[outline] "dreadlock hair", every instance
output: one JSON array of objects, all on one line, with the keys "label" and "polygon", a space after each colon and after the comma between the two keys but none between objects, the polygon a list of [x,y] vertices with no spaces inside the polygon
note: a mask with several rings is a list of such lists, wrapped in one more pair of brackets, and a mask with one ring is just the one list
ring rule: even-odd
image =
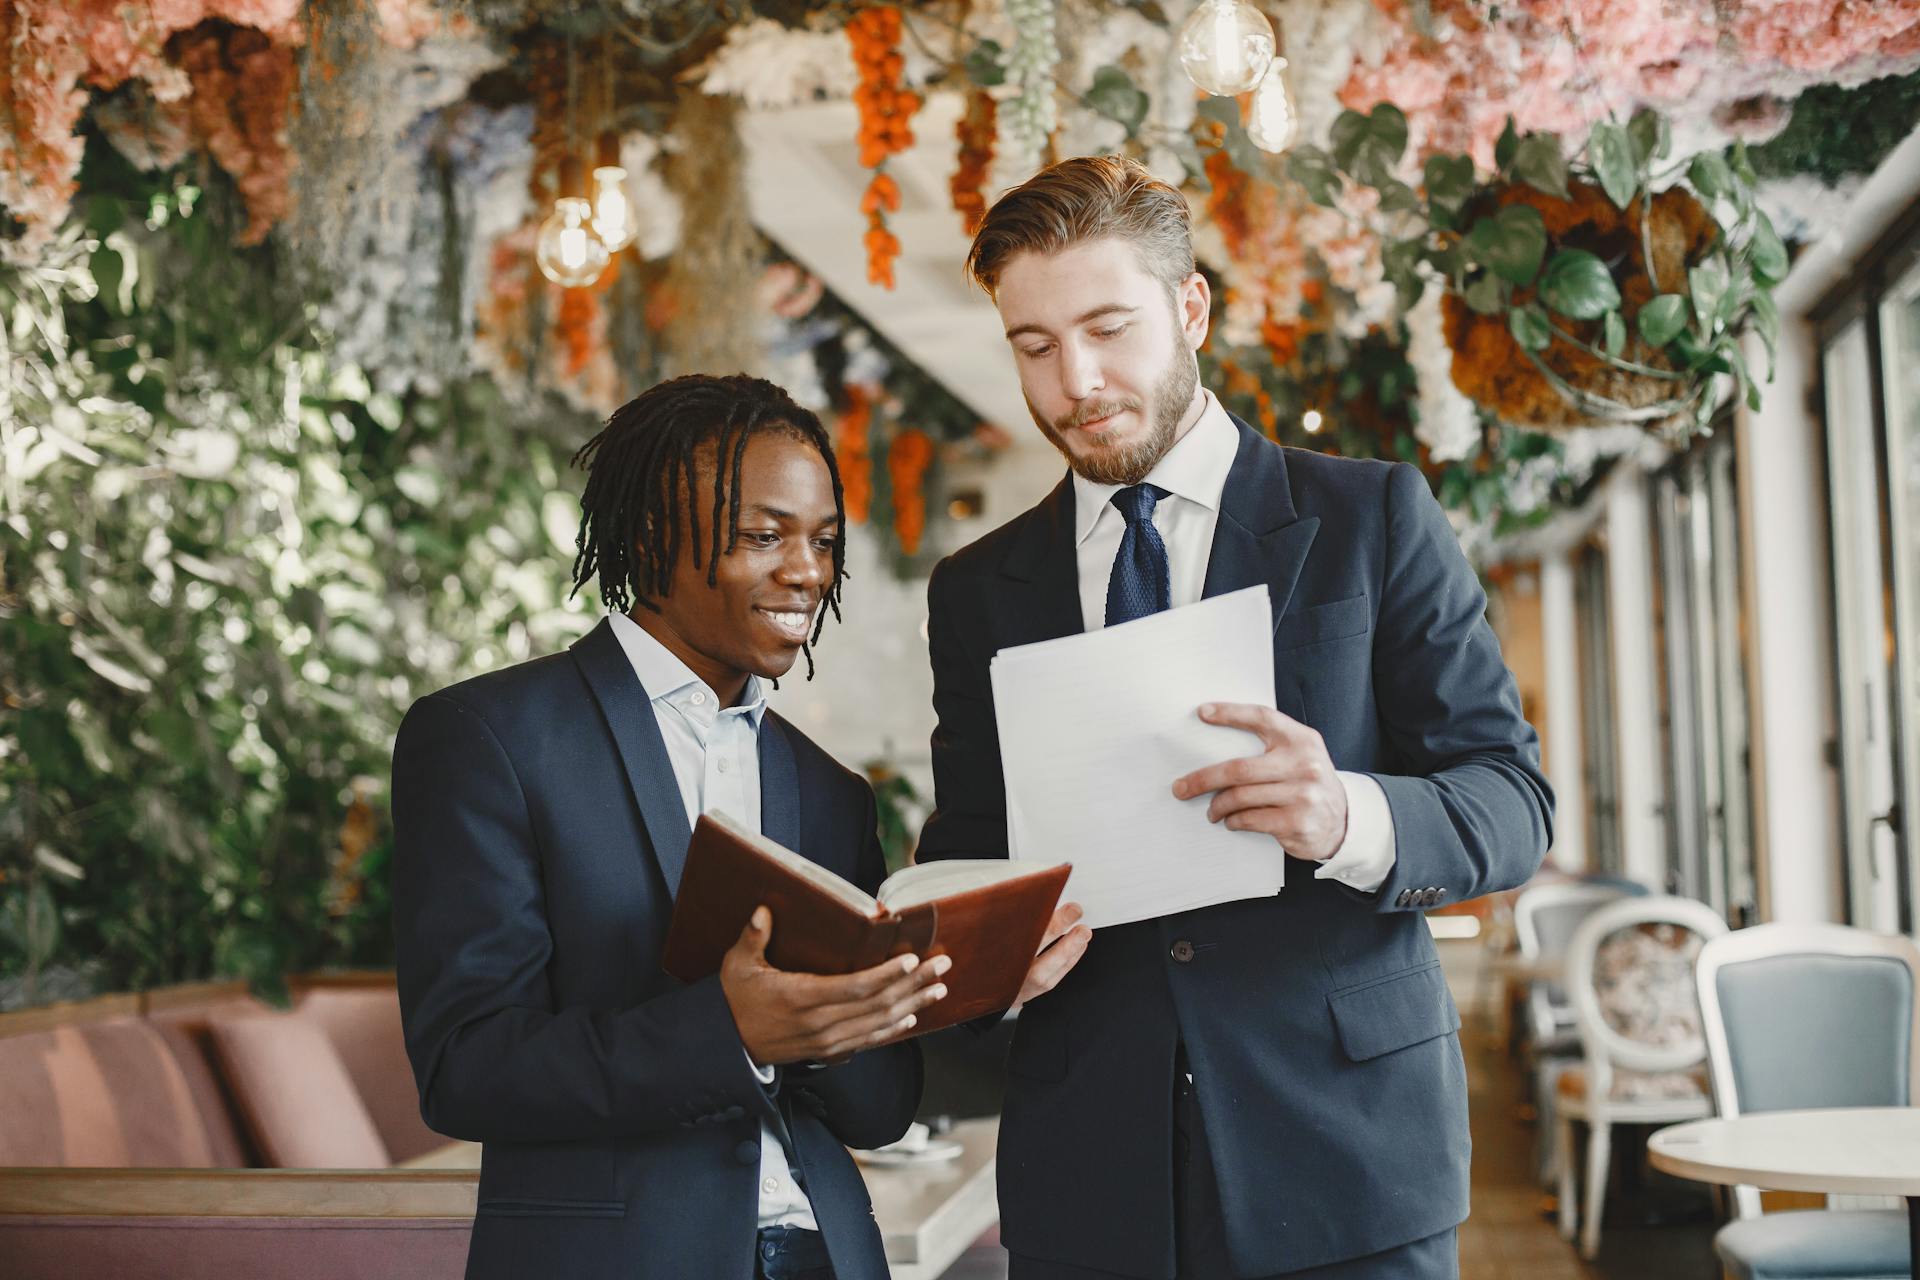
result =
[{"label": "dreadlock hair", "polygon": [[[658,613],[657,598],[667,596],[685,529],[691,536],[690,554],[696,569],[703,564],[703,543],[696,505],[681,511],[697,491],[700,451],[713,446],[712,512],[707,581],[717,586],[718,560],[737,546],[741,502],[740,477],[746,443],[755,435],[771,432],[789,435],[817,449],[829,470],[840,527],[832,547],[833,576],[823,600],[839,621],[841,587],[846,577],[844,494],[830,439],[818,418],[770,381],[744,375],[722,376],[691,374],[658,383],[613,413],[602,430],[573,456],[572,464],[587,470],[571,595],[596,576],[607,607],[624,612],[635,602]],[[822,608],[804,650],[810,680],[814,670],[811,650],[822,634],[827,610]]]}]

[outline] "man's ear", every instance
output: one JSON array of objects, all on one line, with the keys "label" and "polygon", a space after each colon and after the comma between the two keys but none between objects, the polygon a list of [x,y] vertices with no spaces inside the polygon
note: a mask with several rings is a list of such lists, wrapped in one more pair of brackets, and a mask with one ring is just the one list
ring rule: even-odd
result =
[{"label": "man's ear", "polygon": [[1176,309],[1183,334],[1191,350],[1197,351],[1205,344],[1209,330],[1211,301],[1210,287],[1204,274],[1195,269],[1176,288]]}]

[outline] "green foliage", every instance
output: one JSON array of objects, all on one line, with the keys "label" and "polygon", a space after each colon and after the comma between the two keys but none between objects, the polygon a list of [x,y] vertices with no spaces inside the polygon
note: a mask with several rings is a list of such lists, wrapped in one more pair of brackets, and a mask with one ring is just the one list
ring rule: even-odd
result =
[{"label": "green foliage", "polygon": [[302,290],[271,251],[231,248],[239,211],[230,193],[136,174],[100,148],[90,154],[85,215],[43,267],[0,275],[0,302],[11,334],[0,416],[0,974],[87,963],[114,989],[232,973],[266,983],[301,967],[387,960],[385,795],[393,731],[413,698],[462,676],[563,643],[591,622],[586,602],[565,600],[578,508],[565,460],[592,427],[568,411],[516,415],[481,381],[406,400],[373,393],[359,369],[331,363]]},{"label": "green foliage", "polygon": [[[1418,299],[1428,278],[1455,293],[1478,315],[1506,316],[1509,332],[1538,373],[1583,415],[1596,421],[1670,422],[1705,431],[1715,409],[1712,374],[1731,373],[1750,404],[1759,396],[1738,359],[1738,338],[1749,326],[1761,332],[1772,357],[1779,321],[1770,293],[1790,267],[1787,249],[1753,197],[1757,173],[1745,146],[1694,156],[1686,168],[1688,182],[1717,222],[1718,233],[1699,261],[1688,263],[1688,294],[1671,300],[1657,299],[1627,324],[1621,287],[1628,271],[1652,273],[1651,266],[1552,241],[1531,188],[1553,200],[1570,199],[1569,181],[1592,182],[1623,212],[1638,200],[1643,221],[1654,189],[1653,167],[1671,148],[1670,126],[1654,112],[1639,111],[1624,125],[1608,122],[1593,126],[1584,155],[1569,161],[1555,133],[1520,133],[1510,118],[1495,146],[1496,173],[1477,182],[1470,157],[1439,154],[1423,162],[1424,192],[1414,193],[1392,173],[1405,146],[1405,117],[1385,102],[1366,114],[1344,110],[1330,129],[1331,151],[1298,147],[1287,171],[1314,202],[1335,208],[1349,183],[1377,192],[1384,276],[1407,306]],[[1619,371],[1665,384],[1655,404],[1622,404],[1567,382],[1540,355],[1562,341]],[[1637,333],[1641,345],[1629,353],[1629,333]]]},{"label": "green foliage", "polygon": [[1788,125],[1776,137],[1748,149],[1753,170],[1761,180],[1811,174],[1830,187],[1851,175],[1871,173],[1920,122],[1920,72],[1874,80],[1851,88],[1824,84],[1808,88],[1795,100]]}]

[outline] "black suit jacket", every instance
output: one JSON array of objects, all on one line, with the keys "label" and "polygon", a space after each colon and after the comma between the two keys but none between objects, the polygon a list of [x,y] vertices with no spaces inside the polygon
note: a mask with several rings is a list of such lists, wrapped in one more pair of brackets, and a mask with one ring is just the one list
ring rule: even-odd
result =
[{"label": "black suit jacket", "polygon": [[[1515,886],[1535,871],[1550,840],[1551,793],[1539,770],[1537,745],[1484,614],[1485,598],[1442,512],[1415,468],[1281,449],[1239,423],[1240,444],[1224,492],[1203,593],[1208,597],[1261,583],[1272,593],[1277,706],[1322,733],[1336,767],[1375,775],[1391,806],[1398,860],[1384,885],[1369,895],[1312,875],[1316,864],[1290,860],[1286,888],[1275,898],[1239,902],[1097,931],[1085,957],[1056,990],[1021,1011],[1013,1043],[999,1157],[1004,1242],[1014,1253],[1118,1274],[1166,1279],[1174,1274],[1170,1102],[1176,1046],[1185,1043],[1214,1155],[1232,1257],[1241,1275],[1266,1276],[1362,1256],[1449,1229],[1468,1213],[1469,1135],[1459,1024],[1421,908]],[[1005,795],[987,664],[998,649],[1082,631],[1072,485],[1066,480],[1036,507],[941,563],[930,582],[930,637],[938,724],[932,740],[937,807],[922,833],[919,858],[1006,854]]]},{"label": "black suit jacket", "polygon": [[[771,1091],[754,1076],[716,976],[685,986],[659,967],[691,831],[652,705],[606,621],[568,651],[459,684],[418,701],[403,722],[394,753],[395,915],[400,1002],[425,1121],[438,1132],[486,1144],[468,1277],[555,1275],[631,1280],[746,1280],[753,1275],[761,1119],[784,1135],[841,1280],[883,1280],[888,1270],[864,1184],[845,1147],[882,1145],[903,1134],[921,1094],[920,1054],[912,1043],[862,1054],[837,1068],[781,1072]],[[871,789],[769,710],[759,732],[763,831],[869,890],[884,877]]]}]

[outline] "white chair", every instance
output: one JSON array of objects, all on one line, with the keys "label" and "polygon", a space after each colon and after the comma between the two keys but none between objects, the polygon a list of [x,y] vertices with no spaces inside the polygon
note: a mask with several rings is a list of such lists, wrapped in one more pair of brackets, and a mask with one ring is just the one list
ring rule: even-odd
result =
[{"label": "white chair", "polygon": [[1574,1060],[1579,1048],[1571,1007],[1566,1001],[1561,984],[1567,945],[1582,920],[1594,911],[1633,893],[1628,887],[1579,881],[1557,881],[1528,887],[1515,898],[1512,921],[1519,955],[1511,970],[1527,980],[1527,1033],[1534,1108],[1539,1137],[1535,1174],[1544,1186],[1550,1186],[1559,1162],[1555,1088],[1559,1074]]},{"label": "white chair", "polygon": [[[1910,939],[1830,924],[1764,924],[1709,942],[1699,958],[1696,975],[1714,1099],[1720,1115],[1838,1106],[1907,1106],[1920,1097],[1920,951]],[[1733,1190],[1734,1219],[1715,1236],[1715,1248],[1728,1275],[1740,1280],[1813,1280],[1817,1277],[1885,1278],[1910,1276],[1909,1223],[1903,1209],[1841,1207],[1880,1203],[1869,1198],[1829,1197],[1827,1209],[1762,1214],[1758,1189],[1743,1185]]]},{"label": "white chair", "polygon": [[[1693,958],[1702,942],[1725,934],[1728,926],[1709,906],[1686,898],[1655,896],[1623,898],[1589,914],[1574,933],[1567,950],[1564,989],[1571,1003],[1585,1060],[1562,1071],[1557,1082],[1557,1161],[1560,1234],[1571,1241],[1578,1225],[1582,1257],[1592,1260],[1597,1254],[1609,1167],[1612,1129],[1619,1124],[1664,1124],[1710,1116],[1711,1104],[1701,1066],[1707,1056],[1693,983]],[[1573,1123],[1585,1122],[1589,1131],[1584,1223],[1579,1220]],[[1647,932],[1649,925],[1693,935],[1691,939],[1658,938]]]}]

